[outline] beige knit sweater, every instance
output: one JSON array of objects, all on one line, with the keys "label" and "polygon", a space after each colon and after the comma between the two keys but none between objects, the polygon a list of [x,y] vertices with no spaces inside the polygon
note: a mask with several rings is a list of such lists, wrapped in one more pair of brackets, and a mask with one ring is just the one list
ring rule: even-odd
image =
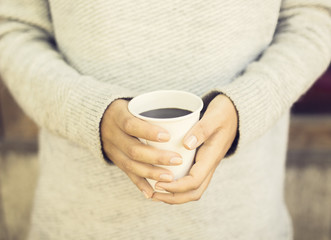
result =
[{"label": "beige knit sweater", "polygon": [[[165,0],[0,0],[0,72],[7,86],[25,111],[41,127],[40,142],[40,176],[36,193],[30,235],[30,239],[63,239],[67,240],[76,239],[220,239],[224,240],[243,239],[279,240],[292,238],[291,225],[283,197],[284,166],[286,151],[289,108],[309,87],[328,66],[331,56],[331,0]],[[127,97],[157,89],[177,89],[189,91],[202,96],[208,101],[208,93],[214,90],[222,92],[230,97],[238,110],[240,138],[235,154],[221,162],[207,190],[200,201],[174,206],[146,200],[120,169],[105,162],[102,155],[99,133],[100,120],[107,106],[116,98]]]}]

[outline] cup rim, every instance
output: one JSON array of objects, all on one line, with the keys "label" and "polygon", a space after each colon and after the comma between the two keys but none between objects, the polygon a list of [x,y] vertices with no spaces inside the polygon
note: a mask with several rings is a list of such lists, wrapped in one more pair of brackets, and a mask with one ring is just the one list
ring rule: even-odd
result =
[{"label": "cup rim", "polygon": [[[148,92],[138,95],[129,101],[128,105],[128,109],[131,114],[140,119],[151,122],[173,122],[187,119],[198,112],[199,114],[203,107],[203,102],[201,98],[193,93],[181,90],[158,90],[154,91]],[[138,99],[141,97],[145,97],[147,95],[151,95],[157,93],[161,93],[182,93],[188,95],[189,95],[194,98],[198,101],[200,102],[199,107],[194,111],[186,115],[178,117],[172,118],[155,118],[143,116],[133,110],[132,104]]]}]

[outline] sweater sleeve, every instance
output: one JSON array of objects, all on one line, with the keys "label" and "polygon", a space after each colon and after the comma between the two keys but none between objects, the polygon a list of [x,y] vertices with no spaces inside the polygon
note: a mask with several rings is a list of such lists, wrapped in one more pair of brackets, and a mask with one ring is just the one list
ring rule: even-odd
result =
[{"label": "sweater sleeve", "polygon": [[61,136],[89,149],[99,157],[103,158],[100,139],[99,127],[101,119],[107,106],[115,99],[134,95],[130,91],[121,87],[104,83],[92,77],[82,75],[66,63],[62,55],[56,49],[48,5],[46,0],[1,0],[0,5],[0,71],[4,82],[16,100],[28,115],[40,126],[47,129],[54,134]]},{"label": "sweater sleeve", "polygon": [[273,40],[269,47],[264,51],[258,59],[248,65],[243,74],[227,85],[219,87],[203,97],[208,102],[217,93],[222,93],[229,97],[233,102],[237,110],[239,118],[239,124],[237,138],[232,147],[232,152],[249,143],[266,132],[284,113],[288,111],[293,104],[313,83],[326,69],[330,63],[331,53],[331,0],[284,0],[282,3],[277,28]]}]

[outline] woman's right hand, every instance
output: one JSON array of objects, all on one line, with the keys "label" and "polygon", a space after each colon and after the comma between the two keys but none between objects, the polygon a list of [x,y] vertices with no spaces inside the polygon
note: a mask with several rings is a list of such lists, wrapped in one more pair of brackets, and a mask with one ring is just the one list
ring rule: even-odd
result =
[{"label": "woman's right hand", "polygon": [[142,192],[146,198],[151,198],[154,192],[153,189],[147,181],[146,178],[164,182],[169,182],[173,181],[173,175],[171,171],[163,168],[152,165],[179,165],[183,162],[181,156],[177,153],[158,149],[141,143],[137,138],[145,139],[150,141],[167,142],[170,138],[169,133],[164,129],[134,117],[128,110],[128,100],[119,99],[112,102],[105,112],[101,124],[101,138],[104,152],[111,161],[127,174],[131,180]]}]

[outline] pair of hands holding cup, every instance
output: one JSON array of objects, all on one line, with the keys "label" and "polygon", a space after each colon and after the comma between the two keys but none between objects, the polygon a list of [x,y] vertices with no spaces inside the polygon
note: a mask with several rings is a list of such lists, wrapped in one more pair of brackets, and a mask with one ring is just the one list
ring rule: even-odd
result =
[{"label": "pair of hands holding cup", "polygon": [[[132,115],[128,110],[128,101],[121,99],[116,100],[107,108],[101,123],[101,137],[104,151],[108,158],[123,171],[127,174],[130,179],[147,198],[151,198],[156,201],[161,201],[170,204],[179,204],[191,201],[199,200],[206,189],[216,168],[231,146],[236,135],[237,131],[238,119],[236,110],[230,99],[224,95],[219,94],[209,104],[203,116],[187,133],[183,139],[183,144],[186,149],[192,150],[199,147],[195,158],[195,162],[190,170],[188,175],[176,180],[170,170],[160,167],[163,166],[172,166],[179,165],[183,162],[179,153],[158,149],[140,142],[138,138],[145,139],[149,141],[161,142],[165,142],[169,141],[171,137],[167,130],[137,118]],[[158,190],[164,190],[170,193],[155,192],[146,179],[147,178],[157,181],[155,188]]]}]

